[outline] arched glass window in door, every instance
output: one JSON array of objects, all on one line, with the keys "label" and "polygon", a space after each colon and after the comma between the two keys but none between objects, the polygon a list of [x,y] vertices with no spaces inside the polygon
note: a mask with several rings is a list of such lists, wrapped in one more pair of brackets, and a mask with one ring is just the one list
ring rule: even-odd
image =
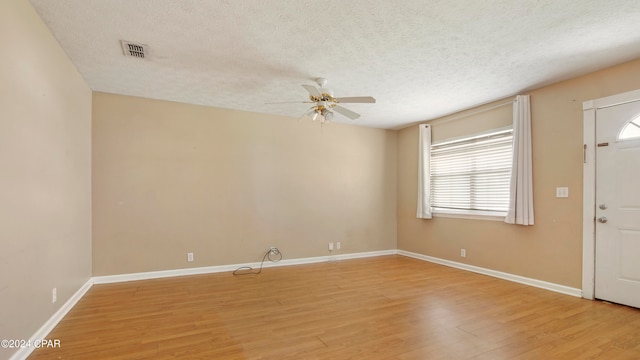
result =
[{"label": "arched glass window in door", "polygon": [[620,133],[618,138],[621,140],[640,139],[640,114],[631,121],[626,124]]}]

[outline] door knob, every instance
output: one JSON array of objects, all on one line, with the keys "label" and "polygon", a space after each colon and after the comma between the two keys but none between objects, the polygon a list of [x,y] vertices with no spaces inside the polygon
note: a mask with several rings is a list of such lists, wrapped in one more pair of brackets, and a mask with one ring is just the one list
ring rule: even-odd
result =
[{"label": "door knob", "polygon": [[599,208],[602,210],[604,210],[608,208],[607,204],[605,203],[603,203],[599,205]]},{"label": "door knob", "polygon": [[601,217],[596,220],[599,220],[597,221],[601,223],[605,223],[609,220],[607,218],[603,216],[604,217]]}]

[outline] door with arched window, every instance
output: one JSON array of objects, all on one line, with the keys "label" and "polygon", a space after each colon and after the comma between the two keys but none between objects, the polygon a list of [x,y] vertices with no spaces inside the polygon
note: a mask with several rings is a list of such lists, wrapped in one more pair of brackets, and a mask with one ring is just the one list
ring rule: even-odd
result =
[{"label": "door with arched window", "polygon": [[601,299],[636,307],[640,307],[640,100],[598,109],[596,113],[596,202],[595,297]]}]

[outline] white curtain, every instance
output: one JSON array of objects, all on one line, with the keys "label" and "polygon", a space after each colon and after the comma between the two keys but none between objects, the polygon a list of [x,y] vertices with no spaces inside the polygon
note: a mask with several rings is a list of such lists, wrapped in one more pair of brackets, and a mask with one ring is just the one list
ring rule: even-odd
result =
[{"label": "white curtain", "polygon": [[419,127],[419,146],[418,179],[418,190],[417,213],[417,218],[428,219],[432,219],[430,188],[430,163],[431,141],[431,129],[429,125],[421,124]]},{"label": "white curtain", "polygon": [[530,225],[534,225],[533,194],[532,171],[531,119],[530,104],[529,95],[518,95],[513,106],[513,156],[510,189],[510,197],[509,206],[505,222],[511,224]]}]

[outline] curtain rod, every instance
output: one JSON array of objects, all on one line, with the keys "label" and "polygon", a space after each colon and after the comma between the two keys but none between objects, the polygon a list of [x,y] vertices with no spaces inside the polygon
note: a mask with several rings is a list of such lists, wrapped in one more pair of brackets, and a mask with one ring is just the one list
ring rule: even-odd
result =
[{"label": "curtain rod", "polygon": [[433,122],[439,124],[446,123],[452,121],[457,120],[478,114],[498,108],[508,105],[512,104],[516,101],[514,97],[514,99],[485,108],[464,114],[445,119],[439,118],[443,120],[434,119],[427,122],[428,123]]}]

